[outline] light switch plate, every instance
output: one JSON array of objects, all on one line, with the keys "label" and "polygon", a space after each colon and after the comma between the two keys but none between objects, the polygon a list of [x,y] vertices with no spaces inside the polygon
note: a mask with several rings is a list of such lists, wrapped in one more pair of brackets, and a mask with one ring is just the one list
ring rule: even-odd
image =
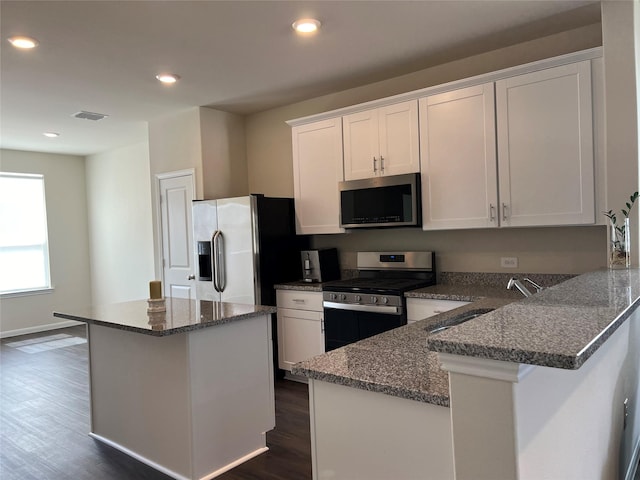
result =
[{"label": "light switch plate", "polygon": [[516,257],[501,257],[501,267],[504,268],[517,268],[518,266],[518,258]]}]

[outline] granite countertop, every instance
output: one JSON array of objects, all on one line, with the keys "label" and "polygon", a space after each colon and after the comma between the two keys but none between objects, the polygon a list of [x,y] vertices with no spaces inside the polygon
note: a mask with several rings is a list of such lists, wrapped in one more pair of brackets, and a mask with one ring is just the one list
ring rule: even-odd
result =
[{"label": "granite countertop", "polygon": [[[511,298],[486,297],[461,307],[361,341],[296,364],[291,373],[319,380],[449,407],[448,376],[440,367],[438,352],[569,369],[579,368],[611,335],[640,303],[640,270],[633,269],[621,271],[605,270],[582,275],[556,285],[526,299],[517,295]],[[483,290],[473,286],[440,285],[423,289],[445,297],[421,297],[426,292],[414,291],[416,297],[456,300],[463,298],[475,299],[491,293],[491,289]],[[424,329],[446,324],[461,313],[482,308],[495,308],[494,311],[442,332],[430,334]]]},{"label": "granite countertop", "polygon": [[448,374],[442,370],[436,353],[428,350],[425,342],[430,335],[427,330],[444,323],[462,312],[479,308],[499,308],[512,300],[487,298],[429,318],[371,337],[299,363],[293,366],[292,373],[315,379],[414,400],[449,407],[449,393]]},{"label": "granite countertop", "polygon": [[305,291],[322,292],[322,283],[317,282],[315,283],[300,281],[294,281],[281,284],[274,285],[274,289],[289,290]]},{"label": "granite countertop", "polygon": [[640,304],[640,269],[625,270],[604,270],[585,274],[544,290],[537,294],[489,313],[451,329],[434,335],[427,340],[429,350],[453,354],[566,369],[578,369],[600,347]]},{"label": "granite countertop", "polygon": [[447,284],[438,284],[432,286],[410,291],[405,293],[405,297],[411,298],[449,300],[473,302],[485,298],[502,298],[506,299],[519,300],[523,298],[522,294],[517,291],[512,290],[508,290],[504,287],[480,285],[480,284],[457,285]]},{"label": "granite countertop", "polygon": [[148,304],[146,300],[140,300],[100,306],[93,306],[66,313],[60,312],[54,312],[53,316],[67,319],[155,336],[167,336],[210,327],[257,316],[276,312],[276,307],[261,306],[200,300],[192,300],[176,298],[166,298],[166,312],[147,313]]}]

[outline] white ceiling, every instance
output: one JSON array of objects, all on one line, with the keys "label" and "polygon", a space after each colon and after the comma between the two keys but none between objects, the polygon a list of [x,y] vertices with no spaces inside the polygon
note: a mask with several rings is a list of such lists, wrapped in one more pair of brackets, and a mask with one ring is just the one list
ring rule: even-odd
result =
[{"label": "white ceiling", "polygon": [[[459,0],[436,1],[239,1],[0,1],[2,40],[0,62],[0,148],[89,155],[146,139],[147,120],[196,106],[207,106],[244,114],[252,113],[414,71],[438,62],[499,43],[520,41],[577,23],[590,23],[599,10],[593,1]],[[302,38],[294,34],[290,23],[304,15],[320,19],[323,25],[318,36]],[[33,36],[41,42],[32,52],[13,49],[5,39],[17,34]],[[157,83],[155,75],[162,70],[181,74],[182,80],[171,88]],[[72,118],[80,110],[108,114],[109,118],[96,122]],[[42,131],[56,131],[62,135],[55,139],[44,138]]]}]

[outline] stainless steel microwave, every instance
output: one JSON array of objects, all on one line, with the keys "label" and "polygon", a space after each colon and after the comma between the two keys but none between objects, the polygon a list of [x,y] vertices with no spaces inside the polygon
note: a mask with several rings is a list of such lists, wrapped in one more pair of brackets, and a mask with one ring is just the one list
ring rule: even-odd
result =
[{"label": "stainless steel microwave", "polygon": [[339,182],[340,200],[340,225],[344,228],[369,228],[421,226],[420,173],[377,177],[368,179]]}]

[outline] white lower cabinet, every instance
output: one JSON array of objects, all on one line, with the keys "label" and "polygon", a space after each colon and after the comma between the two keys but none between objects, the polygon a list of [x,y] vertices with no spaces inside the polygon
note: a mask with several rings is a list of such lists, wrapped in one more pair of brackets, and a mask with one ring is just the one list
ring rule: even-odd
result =
[{"label": "white lower cabinet", "polygon": [[324,343],[324,321],[321,292],[314,292],[290,290],[277,290],[277,297],[278,359],[280,369],[290,371],[294,364],[325,352]]},{"label": "white lower cabinet", "polygon": [[460,301],[413,298],[407,298],[407,320],[409,324],[450,310],[469,304],[471,302]]}]

